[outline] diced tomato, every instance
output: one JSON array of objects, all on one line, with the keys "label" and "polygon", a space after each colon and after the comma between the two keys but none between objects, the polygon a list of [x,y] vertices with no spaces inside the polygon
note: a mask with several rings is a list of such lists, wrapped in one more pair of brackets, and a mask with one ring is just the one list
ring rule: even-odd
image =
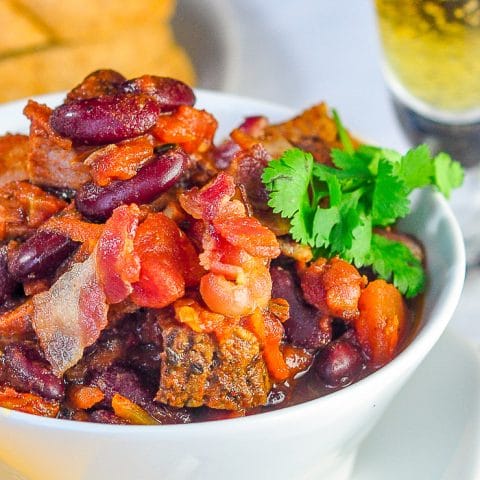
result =
[{"label": "diced tomato", "polygon": [[211,114],[203,110],[199,110],[189,106],[182,105],[174,112],[170,114],[160,116],[156,124],[151,131],[154,136],[160,141],[166,143],[178,143],[187,153],[202,152],[207,151],[211,146],[213,142],[213,138],[217,128],[217,122]]},{"label": "diced tomato", "polygon": [[34,307],[32,301],[29,299],[17,307],[0,315],[0,335],[4,338],[14,338],[17,336],[21,336],[26,334],[32,332],[32,319]]},{"label": "diced tomato", "polygon": [[256,218],[250,217],[227,217],[223,216],[214,220],[215,229],[230,243],[235,246],[240,247],[253,256],[272,258],[277,257],[280,253],[279,246],[274,233],[270,230],[262,225]]},{"label": "diced tomato", "polygon": [[75,385],[71,385],[68,390],[67,394],[69,402],[73,408],[78,409],[88,409],[92,407],[104,399],[105,395],[98,387],[93,386]]},{"label": "diced tomato", "polygon": [[256,335],[262,347],[262,354],[269,373],[272,378],[277,381],[285,381],[291,374],[290,370],[284,358],[280,348],[284,330],[280,321],[272,315],[262,313],[258,308],[253,314],[243,320],[244,326]]},{"label": "diced tomato", "polygon": [[87,222],[76,217],[68,215],[69,216],[64,216],[52,217],[42,224],[41,229],[42,230],[50,231],[62,234],[68,237],[74,241],[84,243],[93,240],[97,242],[104,230],[104,225]]},{"label": "diced tomato", "polygon": [[354,266],[339,258],[336,257],[328,260],[321,258],[311,265],[301,273],[301,284],[303,293],[306,300],[317,308],[325,315],[342,318],[348,321],[355,319],[359,315],[358,302],[362,289],[366,283],[366,279],[362,276]]},{"label": "diced tomato", "polygon": [[139,220],[140,211],[137,205],[133,204],[129,206],[123,205],[115,209],[107,223],[97,245],[96,254],[96,264],[101,284],[105,292],[107,303],[112,304],[122,302],[132,291],[132,283],[138,281],[140,273],[140,261],[134,249],[134,240]]},{"label": "diced tomato", "polygon": [[134,244],[135,252],[139,256],[141,267],[139,280],[133,286],[133,291],[131,298],[137,305],[154,308],[162,308],[184,295],[185,285],[197,285],[203,273],[199,264],[198,257],[192,244],[173,221],[161,213],[150,213],[139,227]]},{"label": "diced tomato", "polygon": [[29,393],[18,392],[12,388],[4,386],[0,388],[0,407],[46,417],[56,417],[59,411],[59,403],[56,401],[49,401],[37,395]]},{"label": "diced tomato", "polygon": [[124,180],[129,179],[136,175],[137,171],[146,160],[153,156],[153,142],[151,136],[145,135],[134,138],[125,140],[115,144],[111,144],[94,151],[85,161],[85,165],[89,165],[92,178],[95,183],[100,186],[105,186],[111,183],[113,179]]},{"label": "diced tomato", "polygon": [[359,305],[360,315],[355,321],[355,329],[360,343],[370,358],[371,363],[375,366],[381,366],[389,362],[394,356],[399,339],[406,325],[406,309],[402,296],[395,286],[380,279],[369,283],[360,296]]},{"label": "diced tomato", "polygon": [[0,241],[25,235],[37,228],[46,220],[53,215],[67,206],[66,202],[34,185],[24,181],[17,181],[8,183],[0,187]]}]

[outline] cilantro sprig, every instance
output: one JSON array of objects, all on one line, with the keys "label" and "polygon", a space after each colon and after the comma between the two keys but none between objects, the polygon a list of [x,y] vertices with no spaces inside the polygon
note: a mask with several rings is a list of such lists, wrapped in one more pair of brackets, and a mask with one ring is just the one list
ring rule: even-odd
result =
[{"label": "cilantro sprig", "polygon": [[423,290],[425,283],[425,274],[421,263],[404,244],[379,235],[375,230],[393,225],[397,220],[406,216],[410,210],[409,194],[415,189],[430,186],[436,189],[448,198],[452,189],[460,186],[463,180],[463,168],[447,154],[442,152],[433,157],[425,144],[409,150],[404,156],[390,149],[363,145],[355,149],[335,110],[334,117],[343,149],[332,149],[331,156],[333,167],[314,162],[312,155],[297,148],[288,149],[279,159],[271,160],[263,172],[262,180],[269,192],[269,206],[277,213],[291,221],[290,232],[294,240],[310,246],[320,255],[332,257],[337,255],[353,263],[358,267],[370,266],[378,276],[394,283],[399,290],[408,297],[413,297]]}]

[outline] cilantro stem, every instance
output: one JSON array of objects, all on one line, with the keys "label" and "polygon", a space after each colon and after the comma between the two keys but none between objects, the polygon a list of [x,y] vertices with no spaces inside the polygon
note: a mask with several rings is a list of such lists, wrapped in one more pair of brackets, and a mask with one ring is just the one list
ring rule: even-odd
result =
[{"label": "cilantro stem", "polygon": [[348,134],[341,121],[337,111],[334,108],[332,111],[333,116],[338,132],[338,134],[345,151],[350,154],[354,154],[354,148],[350,138]]}]

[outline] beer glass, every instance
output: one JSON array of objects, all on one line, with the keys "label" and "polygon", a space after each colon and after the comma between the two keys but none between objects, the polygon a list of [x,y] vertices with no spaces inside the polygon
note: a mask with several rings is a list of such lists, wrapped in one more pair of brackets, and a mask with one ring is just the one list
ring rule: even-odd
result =
[{"label": "beer glass", "polygon": [[453,206],[463,230],[467,251],[468,263],[473,264],[480,262],[480,12],[480,0],[375,0],[380,37],[383,49],[383,71],[400,122],[413,144],[428,143],[434,152],[445,151],[466,167],[466,177],[463,187],[455,194]]}]

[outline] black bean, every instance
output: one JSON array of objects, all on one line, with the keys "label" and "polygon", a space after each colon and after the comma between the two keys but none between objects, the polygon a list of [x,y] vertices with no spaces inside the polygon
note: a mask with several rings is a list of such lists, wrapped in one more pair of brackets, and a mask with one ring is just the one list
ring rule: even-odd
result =
[{"label": "black bean", "polygon": [[158,102],[152,97],[146,95],[128,94],[110,95],[94,98],[76,100],[58,107],[52,112],[50,123],[54,130],[61,135],[70,138],[75,142],[92,145],[98,145],[112,143],[143,134],[155,124],[161,112]]},{"label": "black bean", "polygon": [[151,161],[141,168],[133,178],[125,181],[115,181],[105,187],[100,187],[90,182],[80,188],[75,199],[76,208],[87,218],[96,221],[103,221],[110,217],[114,209],[123,204],[143,204],[150,203],[176,183],[188,165],[188,155],[178,147],[155,156]]},{"label": "black bean", "polygon": [[127,81],[119,86],[119,91],[127,93],[141,93],[146,94],[155,98],[163,112],[171,111],[182,105],[194,106],[196,100],[193,90],[186,84],[178,80],[166,77],[162,77],[146,75],[141,77]]},{"label": "black bean", "polygon": [[13,278],[20,282],[30,280],[44,278],[52,274],[75,249],[78,243],[74,242],[69,238],[59,233],[44,231],[39,231],[30,237],[16,250],[9,256],[8,263],[8,269]]},{"label": "black bean", "polygon": [[35,393],[45,398],[49,399],[60,400],[64,398],[65,392],[63,381],[54,375],[49,364],[41,358],[40,354],[32,347],[25,344],[10,344],[5,347],[3,358],[3,380],[14,388],[20,391]]},{"label": "black bean", "polygon": [[311,349],[317,349],[327,344],[331,339],[331,323],[328,318],[323,318],[320,314],[317,309],[307,304],[302,298],[299,283],[292,272],[279,266],[271,266],[270,271],[272,282],[272,298],[285,298],[289,304],[290,312],[289,319],[283,323],[288,340],[294,345]]},{"label": "black bean", "polygon": [[313,366],[314,371],[324,384],[331,387],[345,386],[356,380],[364,365],[364,358],[358,346],[353,343],[346,338],[342,337],[332,342],[325,347],[318,353]]}]

